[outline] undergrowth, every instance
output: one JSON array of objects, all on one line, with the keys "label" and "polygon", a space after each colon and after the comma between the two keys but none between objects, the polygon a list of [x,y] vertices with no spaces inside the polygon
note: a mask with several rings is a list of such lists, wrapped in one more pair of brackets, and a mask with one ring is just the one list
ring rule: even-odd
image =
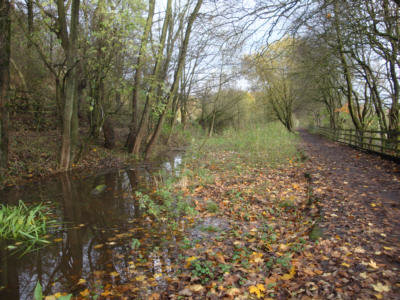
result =
[{"label": "undergrowth", "polygon": [[289,132],[279,123],[273,122],[271,123],[255,125],[241,130],[227,129],[222,134],[213,136],[207,140],[201,150],[206,153],[210,153],[218,151],[227,151],[236,152],[243,161],[250,163],[259,163],[268,164],[274,166],[286,163],[290,160],[297,159],[299,155],[297,145],[299,139],[297,135]]}]

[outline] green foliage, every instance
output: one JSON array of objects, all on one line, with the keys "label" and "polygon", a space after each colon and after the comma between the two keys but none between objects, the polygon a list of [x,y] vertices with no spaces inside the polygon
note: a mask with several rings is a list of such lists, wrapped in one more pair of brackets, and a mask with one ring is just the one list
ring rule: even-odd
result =
[{"label": "green foliage", "polygon": [[[181,217],[189,215],[192,216],[196,213],[196,211],[183,195],[182,191],[178,191],[175,186],[181,178],[179,176],[175,176],[166,180],[159,185],[156,191],[151,194],[144,192],[136,191],[135,195],[139,202],[140,209],[145,209],[147,213],[159,220],[167,222],[172,227],[177,225],[176,221]],[[185,172],[179,172],[180,175]]]},{"label": "green foliage", "polygon": [[213,201],[209,200],[211,201],[207,201],[206,205],[206,209],[211,213],[215,213],[217,212],[219,208],[217,204]]},{"label": "green foliage", "polygon": [[42,238],[46,233],[49,225],[54,225],[55,221],[50,219],[48,208],[41,204],[27,207],[21,200],[17,206],[1,205],[0,210],[0,239],[23,241],[25,241],[30,244],[30,247],[37,243],[50,243]]},{"label": "green foliage", "polygon": [[139,240],[134,238],[133,238],[131,243],[131,247],[132,249],[136,249],[140,247],[141,244]]},{"label": "green foliage", "polygon": [[37,300],[42,300],[43,298],[42,286],[41,285],[39,281],[38,281],[34,291],[34,299]]},{"label": "green foliage", "polygon": [[212,261],[199,259],[198,260],[194,260],[191,264],[191,271],[193,276],[197,277],[201,280],[202,284],[205,284],[211,280],[215,279],[215,273],[216,269]]}]

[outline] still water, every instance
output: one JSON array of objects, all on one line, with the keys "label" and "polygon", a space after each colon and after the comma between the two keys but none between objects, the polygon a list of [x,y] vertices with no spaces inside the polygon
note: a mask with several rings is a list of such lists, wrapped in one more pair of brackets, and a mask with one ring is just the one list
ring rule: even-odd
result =
[{"label": "still water", "polygon": [[[64,174],[42,182],[27,185],[22,187],[0,192],[0,203],[17,204],[20,199],[27,203],[44,203],[54,208],[55,215],[62,225],[52,229],[49,239],[52,243],[48,246],[23,256],[11,255],[3,243],[0,250],[0,299],[14,300],[21,299],[33,299],[33,292],[38,281],[42,284],[45,295],[52,295],[59,292],[65,292],[97,298],[106,298],[111,289],[114,297],[126,296],[130,299],[146,299],[153,293],[162,291],[166,286],[175,269],[174,264],[180,251],[175,242],[183,237],[180,231],[173,232],[166,226],[153,220],[143,212],[134,196],[136,191],[151,189],[156,181],[160,179],[158,174],[161,169],[167,174],[173,173],[181,162],[181,152],[169,152],[157,163],[143,163],[126,169],[105,171],[94,176],[87,177]],[[99,186],[105,187],[101,192],[95,188]],[[141,246],[131,244],[137,240]]]}]

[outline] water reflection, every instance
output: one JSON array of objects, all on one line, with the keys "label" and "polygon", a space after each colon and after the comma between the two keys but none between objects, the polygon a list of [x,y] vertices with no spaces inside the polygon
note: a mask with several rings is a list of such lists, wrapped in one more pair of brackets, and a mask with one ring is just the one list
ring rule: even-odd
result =
[{"label": "water reflection", "polygon": [[[0,299],[32,299],[37,280],[41,282],[45,294],[50,295],[59,292],[72,292],[76,294],[88,290],[97,295],[106,295],[110,285],[119,286],[116,290],[122,295],[127,293],[132,297],[146,298],[149,292],[164,289],[168,276],[172,274],[174,261],[179,253],[174,241],[179,238],[162,225],[155,222],[141,210],[134,196],[136,190],[151,186],[152,178],[157,170],[162,168],[168,172],[174,172],[181,161],[180,153],[166,155],[167,160],[156,165],[144,164],[128,170],[120,170],[82,179],[74,179],[68,173],[50,181],[25,187],[19,190],[13,190],[0,194],[3,203],[16,203],[20,199],[29,202],[47,202],[54,206],[58,219],[64,224],[59,228],[53,229],[55,234],[54,241],[51,245],[22,257],[10,255],[5,249],[5,245],[0,245],[1,256],[0,277]],[[138,239],[142,245],[137,249],[131,249],[132,238]],[[92,191],[99,185],[106,185],[105,190],[97,194]]]}]

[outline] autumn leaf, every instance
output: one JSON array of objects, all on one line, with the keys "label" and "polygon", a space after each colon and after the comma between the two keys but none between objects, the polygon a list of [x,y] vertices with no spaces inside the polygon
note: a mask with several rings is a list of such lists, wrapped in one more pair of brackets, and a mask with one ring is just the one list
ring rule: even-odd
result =
[{"label": "autumn leaf", "polygon": [[374,269],[378,269],[379,268],[376,263],[377,262],[375,262],[371,259],[369,263],[367,264]]},{"label": "autumn leaf", "polygon": [[253,285],[249,287],[249,290],[250,294],[254,294],[259,298],[263,297],[263,293],[261,293],[265,291],[265,288],[263,284],[256,284],[258,285]]},{"label": "autumn leaf", "polygon": [[344,262],[340,265],[347,267],[348,269],[350,266],[350,265]]},{"label": "autumn leaf", "polygon": [[90,295],[90,291],[88,289],[84,289],[86,290],[80,292],[80,294],[82,297],[86,297]]},{"label": "autumn leaf", "polygon": [[199,284],[194,284],[196,285],[191,285],[188,287],[190,291],[195,292],[199,292],[203,290],[204,288],[203,286]]},{"label": "autumn leaf", "polygon": [[146,277],[147,276],[141,275],[136,277],[135,276],[136,281],[144,281]]},{"label": "autumn leaf", "polygon": [[80,279],[79,280],[77,284],[78,285],[82,285],[86,283],[86,280],[82,278]]},{"label": "autumn leaf", "polygon": [[231,288],[227,290],[226,293],[227,295],[232,297],[240,295],[241,292],[240,289],[236,288]]},{"label": "autumn leaf", "polygon": [[224,256],[221,252],[217,252],[215,256],[216,256],[216,260],[220,263],[222,264],[226,264],[226,262]]},{"label": "autumn leaf", "polygon": [[111,276],[116,277],[120,275],[118,272],[114,271],[110,273]]},{"label": "autumn leaf", "polygon": [[281,279],[284,280],[289,280],[293,278],[295,274],[295,267],[294,264],[291,268],[290,272],[287,274],[281,276]]},{"label": "autumn leaf", "polygon": [[375,291],[380,292],[389,292],[391,288],[389,287],[391,286],[385,285],[384,285],[380,282],[376,283],[378,284],[372,284],[372,288],[373,287]]},{"label": "autumn leaf", "polygon": [[250,258],[250,262],[257,264],[263,263],[265,261],[261,258],[263,257],[263,253],[261,253],[253,252]]}]

